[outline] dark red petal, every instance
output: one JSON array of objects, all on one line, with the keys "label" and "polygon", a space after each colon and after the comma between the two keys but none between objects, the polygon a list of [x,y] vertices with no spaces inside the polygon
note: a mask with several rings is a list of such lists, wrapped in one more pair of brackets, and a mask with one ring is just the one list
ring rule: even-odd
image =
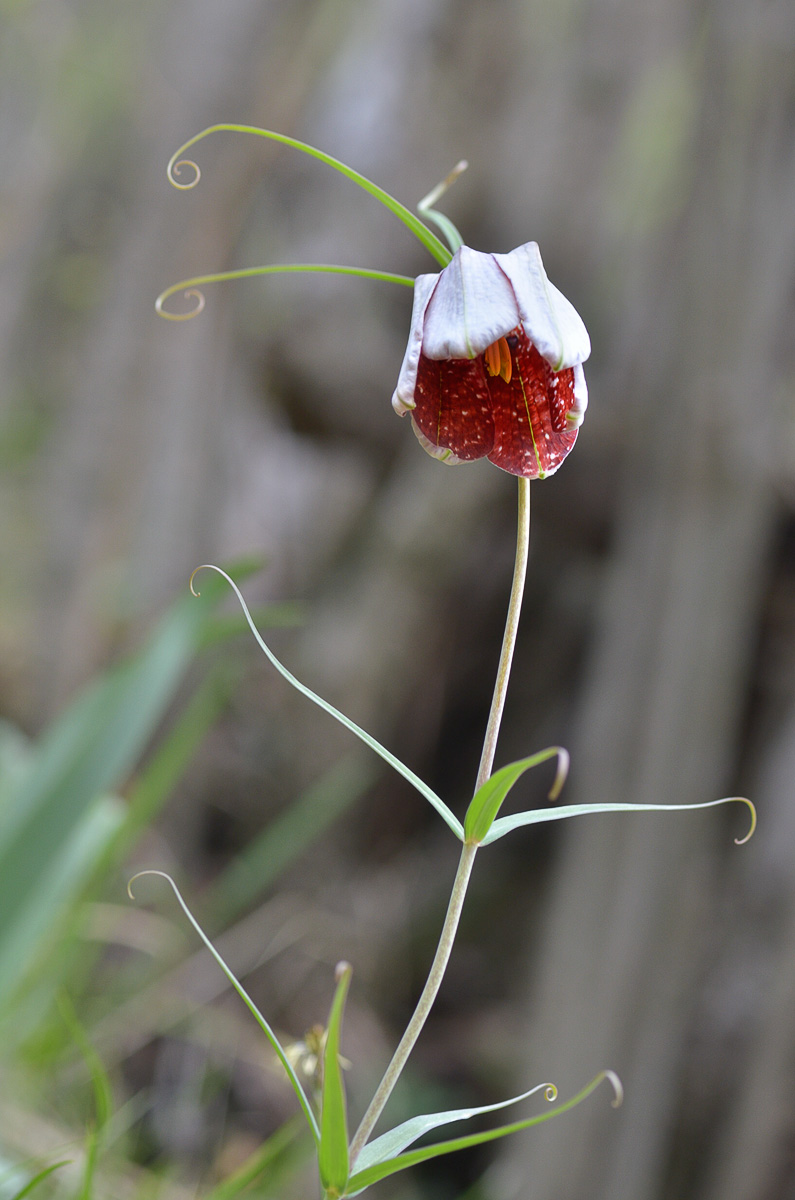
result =
[{"label": "dark red petal", "polygon": [[432,360],[421,354],[414,394],[415,408],[412,415],[417,426],[432,444],[451,450],[456,457],[463,460],[474,460],[488,455],[494,444],[494,425],[491,412],[491,403],[481,358],[470,360]]},{"label": "dark red petal", "polygon": [[513,361],[513,370],[510,384],[499,376],[487,377],[487,382],[494,425],[494,445],[488,457],[491,462],[510,473],[531,478],[541,478],[555,471],[574,445],[579,430],[567,427],[566,414],[574,405],[574,371],[570,368],[555,373],[524,334],[515,333],[508,338]]}]

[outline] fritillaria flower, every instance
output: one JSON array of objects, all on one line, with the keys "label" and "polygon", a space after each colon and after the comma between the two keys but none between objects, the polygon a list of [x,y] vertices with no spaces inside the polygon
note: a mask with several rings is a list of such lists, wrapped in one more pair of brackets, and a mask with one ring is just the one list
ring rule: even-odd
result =
[{"label": "fritillaria flower", "polygon": [[589,334],[574,307],[547,279],[537,244],[532,241],[506,254],[480,253],[462,245],[441,273],[421,275],[416,279],[409,341],[392,402],[399,416],[410,412],[416,435],[427,452],[448,463],[455,464],[486,457],[499,468],[518,476],[541,479],[555,472],[574,445],[587,404],[587,389],[581,364],[590,354]]}]

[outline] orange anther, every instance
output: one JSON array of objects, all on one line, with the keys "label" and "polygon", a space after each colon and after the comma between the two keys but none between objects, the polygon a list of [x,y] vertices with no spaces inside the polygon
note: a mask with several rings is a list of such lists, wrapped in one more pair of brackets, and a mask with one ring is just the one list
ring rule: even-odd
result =
[{"label": "orange anther", "polygon": [[492,376],[499,374],[501,369],[501,359],[499,343],[493,343],[487,347],[484,355],[486,366],[489,374]]},{"label": "orange anther", "polygon": [[512,361],[509,347],[505,337],[501,337],[487,348],[484,354],[485,361],[488,372],[492,376],[500,375],[509,384],[512,376]]}]

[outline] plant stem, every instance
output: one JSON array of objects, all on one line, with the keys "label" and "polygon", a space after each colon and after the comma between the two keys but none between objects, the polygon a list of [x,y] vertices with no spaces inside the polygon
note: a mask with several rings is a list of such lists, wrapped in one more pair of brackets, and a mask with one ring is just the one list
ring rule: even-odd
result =
[{"label": "plant stem", "polygon": [[476,851],[478,845],[464,843],[445,919],[434,959],[424,988],[413,1015],[373,1098],[352,1141],[350,1150],[351,1168],[364,1146],[389,1097],[420,1034],[440,987],[452,948]]},{"label": "plant stem", "polygon": [[[425,1023],[440,987],[453,945],[478,844],[464,843],[454,882],[446,916],[434,959],[424,988],[413,1015],[354,1137],[350,1149],[351,1169],[367,1141],[400,1075]],[[509,678],[519,619],[529,551],[530,513],[529,479],[519,477],[517,549],[508,612],[497,675],[476,784],[476,792],[490,776]]]},{"label": "plant stem", "polygon": [[519,476],[518,483],[518,521],[516,557],[507,617],[497,675],[476,783],[475,792],[486,782],[491,773],[510,674],[523,595],[529,551],[530,523],[530,480]]}]

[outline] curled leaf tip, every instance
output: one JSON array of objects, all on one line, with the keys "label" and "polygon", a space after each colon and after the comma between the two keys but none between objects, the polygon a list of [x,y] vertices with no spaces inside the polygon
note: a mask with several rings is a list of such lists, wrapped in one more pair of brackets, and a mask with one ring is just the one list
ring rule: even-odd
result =
[{"label": "curled leaf tip", "polygon": [[[193,160],[187,159],[180,159],[177,161],[172,160],[169,164],[167,170],[168,179],[173,186],[180,190],[189,190],[195,187],[201,179],[201,172],[199,167]],[[185,167],[189,168],[193,173],[193,178],[185,182],[181,182],[176,177],[180,175]]]},{"label": "curled leaf tip", "polygon": [[175,891],[177,890],[174,881],[166,872],[151,868],[142,870],[133,875],[128,882],[127,887],[127,892],[130,899],[134,901],[135,897],[132,888],[133,884],[139,879],[144,876],[159,876],[166,879]]},{"label": "curled leaf tip", "polygon": [[545,1099],[552,1104],[558,1097],[558,1089],[554,1084],[550,1083],[544,1085],[544,1091]]},{"label": "curled leaf tip", "polygon": [[570,764],[570,757],[568,751],[562,747],[557,747],[558,762],[556,776],[551,789],[548,794],[549,801],[556,801],[560,795],[567,778]]},{"label": "curled leaf tip", "polygon": [[756,809],[753,803],[747,797],[733,797],[729,799],[747,804],[751,814],[751,824],[749,830],[745,836],[741,838],[734,838],[735,844],[742,845],[748,842],[755,832],[757,821]]},{"label": "curled leaf tip", "polygon": [[223,571],[212,564],[201,564],[194,569],[189,580],[189,587],[192,595],[197,598],[201,597],[201,592],[197,590],[194,584],[194,579],[199,572],[206,569],[209,570],[214,570],[228,578]]},{"label": "curled leaf tip", "polygon": [[183,298],[194,301],[194,307],[189,311],[182,313],[175,313],[166,311],[163,306],[166,301],[180,289],[182,285],[176,285],[166,290],[156,299],[155,306],[157,314],[165,319],[173,321],[186,321],[198,316],[203,310],[205,306],[205,298],[203,293],[196,288],[188,288],[183,291]]},{"label": "curled leaf tip", "polygon": [[608,1080],[612,1084],[614,1091],[614,1098],[611,1103],[612,1107],[617,1108],[622,1106],[624,1093],[623,1086],[619,1077],[612,1069],[606,1069],[603,1073],[602,1077]]},{"label": "curled leaf tip", "polygon": [[418,211],[425,212],[439,200],[456,180],[468,167],[468,161],[461,159],[442,181],[435,186],[417,205]]}]

